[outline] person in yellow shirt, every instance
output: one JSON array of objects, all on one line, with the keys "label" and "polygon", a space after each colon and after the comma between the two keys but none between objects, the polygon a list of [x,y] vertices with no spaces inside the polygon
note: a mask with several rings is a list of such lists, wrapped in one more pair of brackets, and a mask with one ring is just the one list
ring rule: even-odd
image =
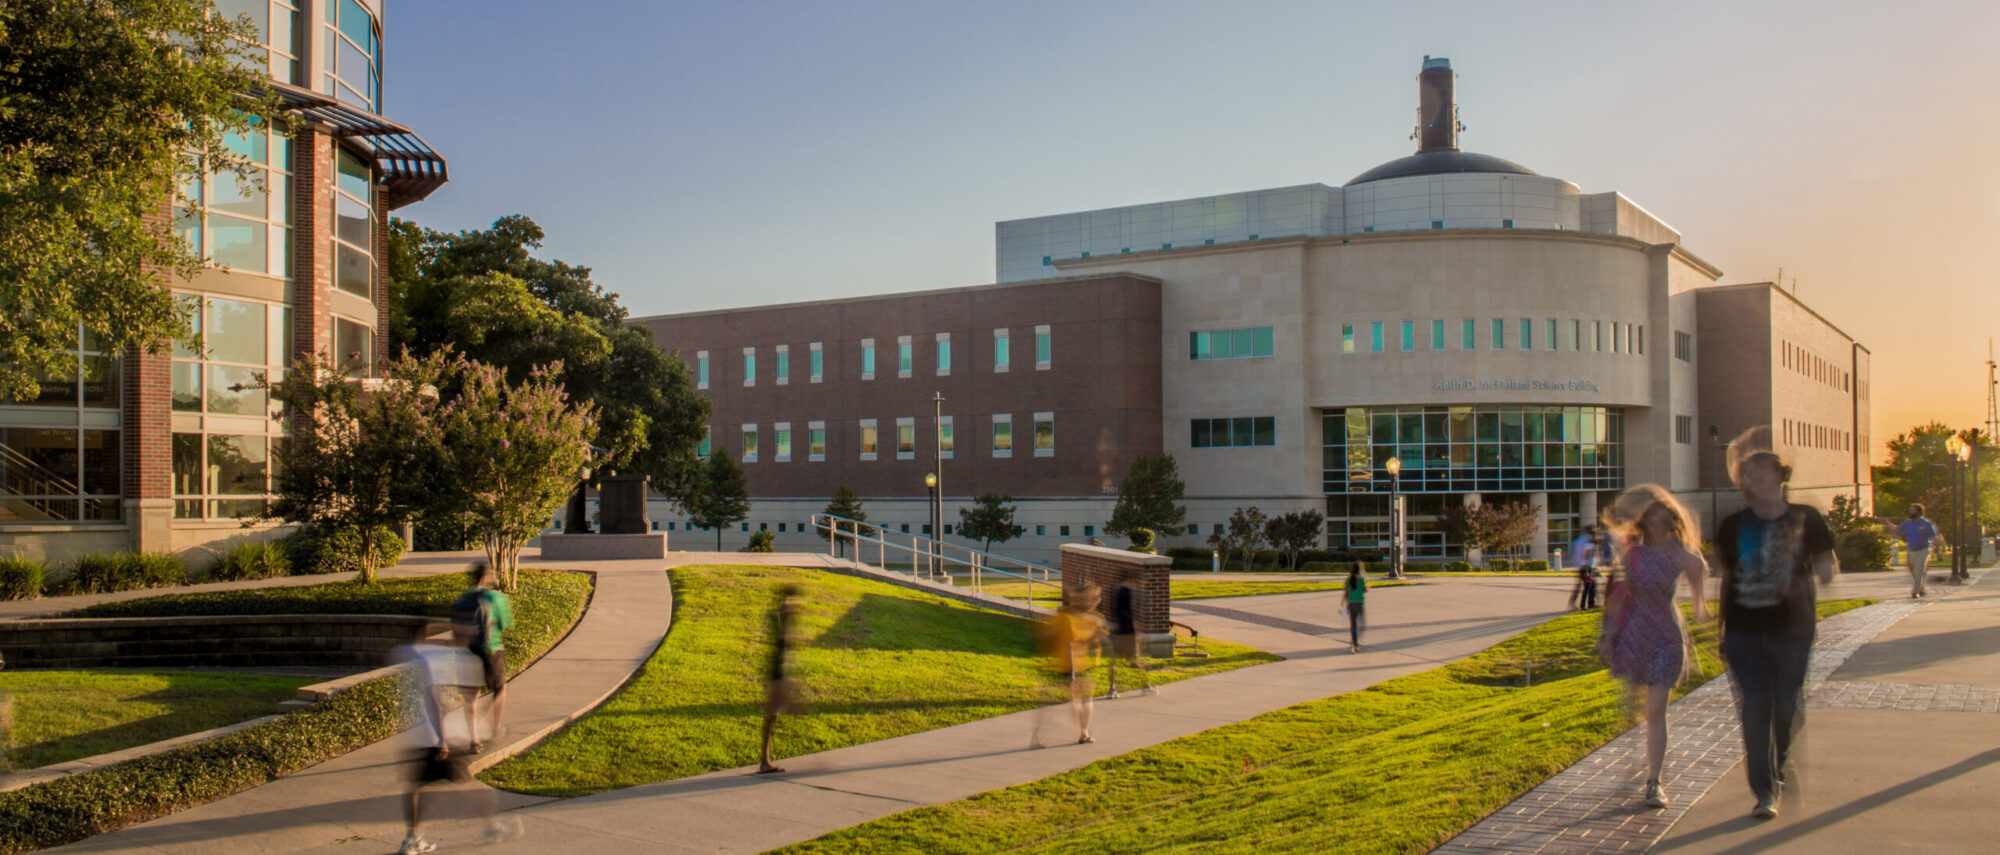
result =
[{"label": "person in yellow shirt", "polygon": [[[1089,672],[1095,665],[1096,651],[1106,636],[1104,626],[1091,610],[1100,596],[1097,587],[1085,584],[1068,598],[1063,606],[1042,625],[1039,632],[1039,646],[1052,680],[1064,686],[1079,730],[1078,744],[1095,742],[1089,730],[1093,707],[1092,698],[1094,689]],[[1035,718],[1035,730],[1031,743],[1035,747],[1042,747],[1040,735],[1045,715],[1039,711]]]}]

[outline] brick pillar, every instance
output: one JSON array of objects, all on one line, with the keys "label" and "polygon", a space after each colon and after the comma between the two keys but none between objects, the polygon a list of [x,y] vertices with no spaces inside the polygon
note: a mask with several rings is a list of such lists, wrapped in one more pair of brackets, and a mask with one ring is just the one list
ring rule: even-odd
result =
[{"label": "brick pillar", "polygon": [[[172,491],[171,352],[149,355],[135,348],[125,353],[121,369],[122,513],[128,529],[128,548],[138,551],[171,552]],[[158,277],[164,289],[174,278],[170,269],[147,265],[146,271]],[[173,203],[163,202],[155,215],[160,224],[170,221]]]},{"label": "brick pillar", "polygon": [[1141,646],[1147,656],[1161,658],[1172,656],[1173,638],[1169,621],[1171,599],[1170,586],[1171,559],[1163,556],[1081,544],[1063,544],[1060,549],[1064,603],[1076,603],[1085,585],[1096,588],[1101,595],[1096,603],[1080,603],[1102,618],[1108,618],[1111,601],[1109,594],[1122,584],[1130,583],[1140,591],[1136,620]]},{"label": "brick pillar", "polygon": [[[371,298],[377,311],[373,339],[374,365],[380,365],[384,360],[397,355],[389,352],[389,331],[390,311],[389,278],[386,270],[389,236],[389,212],[387,191],[377,184],[375,195],[374,225],[371,252],[374,263],[371,291]],[[381,372],[371,366],[371,376],[380,376]]]},{"label": "brick pillar", "polygon": [[329,305],[334,275],[330,241],[333,230],[334,142],[329,134],[310,129],[298,131],[293,144],[293,283],[292,287],[293,361],[332,352],[332,324]]}]

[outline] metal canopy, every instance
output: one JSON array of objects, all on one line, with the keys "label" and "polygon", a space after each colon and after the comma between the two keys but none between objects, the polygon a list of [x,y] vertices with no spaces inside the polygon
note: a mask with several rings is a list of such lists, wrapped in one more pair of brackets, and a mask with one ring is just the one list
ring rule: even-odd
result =
[{"label": "metal canopy", "polygon": [[335,136],[362,140],[368,144],[375,158],[385,193],[385,206],[392,210],[422,200],[448,181],[446,160],[407,127],[378,115],[338,101],[331,97],[298,87],[273,82],[269,88],[289,111],[303,118],[332,128]]}]

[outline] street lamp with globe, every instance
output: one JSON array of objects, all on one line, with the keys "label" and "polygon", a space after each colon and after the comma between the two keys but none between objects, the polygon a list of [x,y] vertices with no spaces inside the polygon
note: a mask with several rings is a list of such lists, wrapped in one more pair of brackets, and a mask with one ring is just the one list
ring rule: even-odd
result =
[{"label": "street lamp with globe", "polygon": [[1385,468],[1390,478],[1391,492],[1390,521],[1391,549],[1390,553],[1391,567],[1391,577],[1399,579],[1403,577],[1404,560],[1404,518],[1402,498],[1399,491],[1399,482],[1402,463],[1399,457],[1391,456],[1385,463]]}]

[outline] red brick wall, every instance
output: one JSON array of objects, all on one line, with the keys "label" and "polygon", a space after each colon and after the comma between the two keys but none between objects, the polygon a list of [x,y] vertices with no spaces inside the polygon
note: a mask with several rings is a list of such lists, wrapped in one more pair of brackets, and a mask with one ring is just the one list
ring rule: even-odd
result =
[{"label": "red brick wall", "polygon": [[[135,349],[127,353],[122,368],[122,467],[123,496],[128,499],[162,499],[171,497],[171,353],[148,355]],[[171,280],[171,270],[149,265],[146,269],[164,283]],[[164,202],[156,215],[161,223],[171,218],[172,203]]]},{"label": "red brick wall", "polygon": [[309,192],[297,193],[293,215],[293,359],[320,353],[330,353],[332,329],[330,303],[333,273],[329,242],[332,229],[334,155],[331,135],[304,129],[298,133],[293,145],[293,180],[296,188],[309,188]]},{"label": "red brick wall", "polygon": [[1121,584],[1132,583],[1140,592],[1137,614],[1137,631],[1142,634],[1170,633],[1169,616],[1171,603],[1170,580],[1171,560],[1167,557],[1078,544],[1064,544],[1061,548],[1062,555],[1061,566],[1065,602],[1075,602],[1087,585],[1100,593],[1092,607],[1095,613],[1108,621],[1113,592]]}]

